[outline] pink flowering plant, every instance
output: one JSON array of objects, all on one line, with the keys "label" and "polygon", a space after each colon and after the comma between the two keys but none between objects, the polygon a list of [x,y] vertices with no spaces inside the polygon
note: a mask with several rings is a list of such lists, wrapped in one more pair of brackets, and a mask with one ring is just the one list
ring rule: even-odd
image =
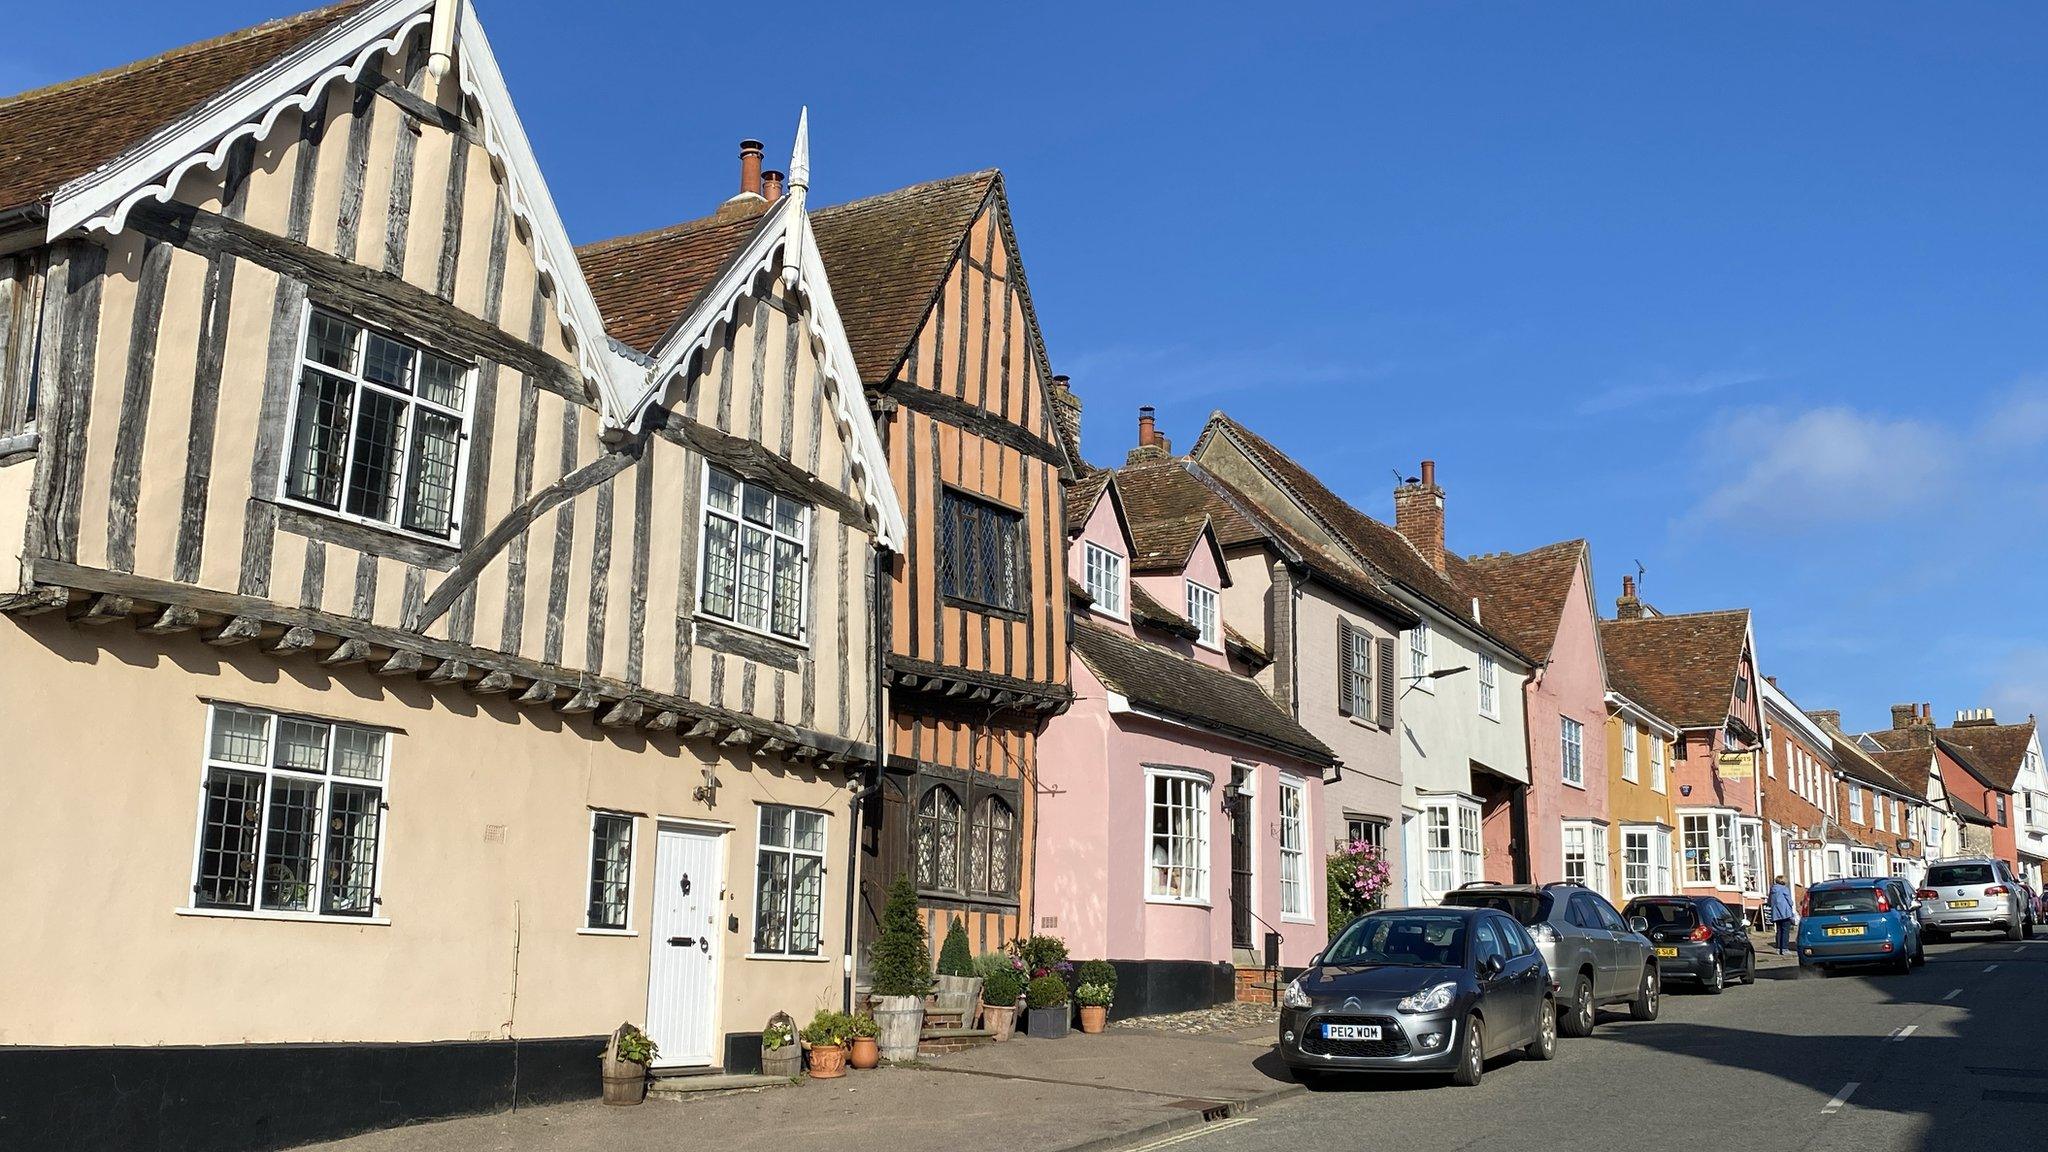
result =
[{"label": "pink flowering plant", "polygon": [[1328,905],[1328,929],[1333,937],[1355,918],[1382,906],[1391,878],[1391,869],[1381,849],[1369,843],[1354,841],[1331,853],[1326,860],[1326,886]]}]

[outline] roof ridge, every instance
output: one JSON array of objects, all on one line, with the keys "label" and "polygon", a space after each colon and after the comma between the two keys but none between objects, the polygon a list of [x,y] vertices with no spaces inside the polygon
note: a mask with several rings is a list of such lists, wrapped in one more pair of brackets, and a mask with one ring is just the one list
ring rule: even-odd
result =
[{"label": "roof ridge", "polygon": [[1638,617],[1625,617],[1603,618],[1601,624],[1624,624],[1647,623],[1661,621],[1678,621],[1718,616],[1745,615],[1751,611],[1745,607],[1728,609],[1708,610],[1680,613],[1660,613]]},{"label": "roof ridge", "polygon": [[4,114],[21,105],[59,94],[78,90],[240,41],[271,33],[285,27],[330,16],[339,11],[362,7],[366,0],[342,0],[340,2],[232,30],[214,37],[177,46],[154,55],[115,66],[80,77],[74,77],[0,98],[0,114]]},{"label": "roof ridge", "polygon": [[[721,210],[704,215],[636,232],[603,238],[578,246],[578,254],[608,251],[638,243],[668,239],[701,231],[741,218],[736,215],[721,216]],[[863,206],[942,185],[991,176],[1000,176],[1000,168],[986,168],[929,180],[853,200],[808,210],[813,217],[829,213]]]}]

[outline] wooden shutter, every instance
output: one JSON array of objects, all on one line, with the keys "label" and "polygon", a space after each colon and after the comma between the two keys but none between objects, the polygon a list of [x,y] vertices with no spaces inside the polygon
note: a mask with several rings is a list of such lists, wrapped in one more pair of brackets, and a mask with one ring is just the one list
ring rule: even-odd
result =
[{"label": "wooden shutter", "polygon": [[1338,691],[1338,707],[1340,715],[1351,716],[1359,713],[1361,703],[1354,698],[1352,672],[1355,647],[1359,639],[1348,622],[1339,620],[1340,643]]},{"label": "wooden shutter", "polygon": [[1391,730],[1394,724],[1395,693],[1395,661],[1394,640],[1380,637],[1375,644],[1377,650],[1378,698],[1377,723],[1382,729]]}]

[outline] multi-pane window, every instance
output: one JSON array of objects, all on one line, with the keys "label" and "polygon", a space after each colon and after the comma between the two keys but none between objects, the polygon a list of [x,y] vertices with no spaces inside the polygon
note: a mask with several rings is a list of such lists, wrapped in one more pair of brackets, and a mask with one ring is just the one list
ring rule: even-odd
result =
[{"label": "multi-pane window", "polygon": [[766,955],[817,955],[820,949],[823,900],[826,815],[813,810],[765,804],[759,808],[755,919],[753,952]]},{"label": "multi-pane window", "polygon": [[1467,802],[1459,804],[1456,811],[1458,830],[1459,858],[1463,883],[1483,878],[1483,859],[1480,812],[1476,804]]},{"label": "multi-pane window", "polygon": [[992,793],[970,795],[971,803],[946,783],[932,783],[919,795],[912,822],[914,864],[918,888],[930,891],[1003,898],[1014,895],[1017,881],[1019,827],[1014,800]]},{"label": "multi-pane window", "polygon": [[1097,610],[1121,619],[1125,614],[1124,601],[1124,556],[1089,541],[1084,546],[1085,587]]},{"label": "multi-pane window", "polygon": [[1737,818],[1732,812],[1715,812],[1714,817],[1717,872],[1720,887],[1733,890],[1741,887],[1741,864],[1737,836]]},{"label": "multi-pane window", "polygon": [[200,908],[367,917],[374,908],[389,735],[382,731],[225,705],[211,706],[193,906]]},{"label": "multi-pane window", "polygon": [[1428,689],[1432,684],[1427,675],[1431,669],[1430,647],[1431,641],[1429,625],[1426,620],[1418,620],[1408,633],[1410,671],[1409,676],[1416,686]]},{"label": "multi-pane window", "polygon": [[957,890],[961,888],[959,843],[963,808],[958,794],[943,784],[930,787],[919,801],[914,822],[914,843],[919,887],[930,890]]},{"label": "multi-pane window", "polygon": [[1198,642],[1211,648],[1220,646],[1220,623],[1218,611],[1218,593],[1213,589],[1188,581],[1186,585],[1187,618],[1198,628]]},{"label": "multi-pane window", "polygon": [[1653,830],[1651,844],[1653,893],[1661,894],[1675,891],[1672,881],[1673,851],[1671,830],[1659,827]]},{"label": "multi-pane window", "polygon": [[1652,894],[1652,828],[1624,828],[1623,833],[1623,876],[1622,897],[1628,900]]},{"label": "multi-pane window", "polygon": [[1862,786],[1851,783],[1848,788],[1849,801],[1848,806],[1849,819],[1851,823],[1864,823],[1864,796]]},{"label": "multi-pane window", "polygon": [[1453,798],[1425,799],[1423,807],[1425,885],[1431,895],[1440,895],[1469,882],[1483,878],[1483,853],[1478,806],[1470,801]]},{"label": "multi-pane window", "polygon": [[1155,900],[1201,902],[1208,899],[1209,815],[1208,808],[1209,784],[1196,777],[1155,772],[1150,778],[1151,806],[1150,862],[1147,871],[1147,897]]},{"label": "multi-pane window", "polygon": [[1566,821],[1562,827],[1563,880],[1585,886],[1589,884],[1590,872],[1588,849],[1590,826],[1584,822]]},{"label": "multi-pane window", "polygon": [[996,795],[986,795],[974,807],[969,835],[968,870],[968,890],[977,894],[1006,895],[1012,891],[1012,846],[1015,834],[1015,814],[1008,803]]},{"label": "multi-pane window", "polygon": [[1639,779],[1638,756],[1638,730],[1634,724],[1624,721],[1622,725],[1622,759],[1621,776],[1624,781],[1635,782]]},{"label": "multi-pane window", "polygon": [[1689,886],[1712,886],[1716,881],[1716,857],[1713,832],[1713,816],[1708,813],[1687,813],[1680,815],[1681,848],[1683,853],[1683,882]]},{"label": "multi-pane window", "polygon": [[309,309],[294,403],[283,492],[288,499],[377,524],[444,539],[454,537],[471,379],[469,367],[324,309]]},{"label": "multi-pane window", "polygon": [[1021,611],[1023,600],[1020,551],[1022,518],[1019,513],[947,488],[942,493],[938,526],[940,579],[943,596],[1008,611]]},{"label": "multi-pane window", "polygon": [[1851,861],[1851,875],[1858,877],[1876,877],[1879,873],[1882,861],[1881,854],[1871,849],[1859,847],[1853,849]]},{"label": "multi-pane window", "polygon": [[1390,727],[1391,717],[1376,715],[1371,672],[1374,644],[1371,634],[1341,619],[1338,623],[1339,635],[1339,714],[1366,720],[1375,720]]},{"label": "multi-pane window", "polygon": [[1658,793],[1664,793],[1666,789],[1665,764],[1666,760],[1666,745],[1664,739],[1660,736],[1652,734],[1651,745],[1651,788]]},{"label": "multi-pane window", "polygon": [[1498,698],[1498,665],[1491,655],[1482,652],[1478,658],[1478,710],[1481,715],[1491,718],[1499,718]]},{"label": "multi-pane window", "polygon": [[1346,837],[1344,845],[1361,844],[1384,850],[1388,821],[1366,817],[1346,816]]},{"label": "multi-pane window", "polygon": [[1280,858],[1281,910],[1284,916],[1303,917],[1309,915],[1308,883],[1306,854],[1305,811],[1305,790],[1301,784],[1283,779],[1279,792],[1280,821],[1279,826]]},{"label": "multi-pane window", "polygon": [[1583,786],[1584,780],[1583,753],[1583,725],[1577,720],[1567,717],[1561,717],[1561,763],[1563,780],[1569,784]]},{"label": "multi-pane window", "polygon": [[629,926],[632,860],[634,843],[634,817],[622,814],[593,811],[591,815],[591,846],[588,901],[585,928],[600,931],[625,931]]},{"label": "multi-pane window", "polygon": [[803,640],[808,577],[810,508],[758,483],[745,480],[715,467],[707,467],[699,608],[703,613],[754,630],[797,641]]}]

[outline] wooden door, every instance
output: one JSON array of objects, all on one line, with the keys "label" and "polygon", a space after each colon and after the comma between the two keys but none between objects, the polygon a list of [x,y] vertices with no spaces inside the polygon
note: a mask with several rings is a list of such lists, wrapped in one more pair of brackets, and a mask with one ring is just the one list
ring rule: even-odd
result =
[{"label": "wooden door", "polygon": [[658,833],[646,1031],[659,1047],[658,1067],[708,1066],[713,1063],[713,1042],[722,947],[719,895],[723,887],[722,834],[708,830],[663,826]]}]

